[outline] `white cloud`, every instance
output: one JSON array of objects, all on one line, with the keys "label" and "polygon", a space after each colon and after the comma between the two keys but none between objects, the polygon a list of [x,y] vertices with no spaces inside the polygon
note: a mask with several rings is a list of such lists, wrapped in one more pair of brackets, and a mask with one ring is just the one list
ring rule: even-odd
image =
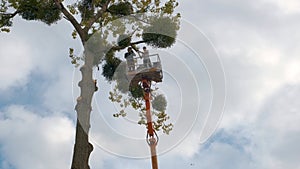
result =
[{"label": "white cloud", "polygon": [[[200,144],[200,137],[199,139],[200,132],[195,131],[193,132],[188,134],[184,140],[170,151],[169,153],[168,151],[168,155],[172,155],[176,156],[177,155],[181,157],[186,159],[191,158],[198,152],[201,145]],[[170,137],[172,137],[171,135]]]},{"label": "white cloud", "polygon": [[275,5],[285,13],[288,14],[294,14],[298,13],[299,15],[300,7],[300,2],[297,0],[287,0],[283,1],[279,0],[264,0],[264,1]]},{"label": "white cloud", "polygon": [[[238,129],[241,124],[245,127],[252,130],[254,136],[250,140],[256,145],[248,147],[255,162],[256,168],[299,168],[299,163],[296,159],[299,155],[298,147],[296,142],[299,141],[298,118],[299,107],[294,103],[298,100],[295,90],[289,89],[274,96],[282,87],[292,83],[299,87],[299,35],[298,31],[300,26],[295,19],[297,15],[290,15],[295,13],[289,13],[277,9],[287,9],[291,12],[294,12],[288,7],[293,7],[298,8],[297,2],[291,1],[287,1],[287,4],[283,5],[286,1],[278,1],[274,2],[266,1],[216,1],[206,2],[194,2],[190,11],[184,11],[194,22],[197,25],[211,38],[219,53],[224,64],[227,81],[228,92],[226,109],[220,127],[230,130]],[[235,157],[230,148],[219,144],[216,149],[216,151],[228,150],[220,156],[220,160],[226,159],[226,157]],[[266,116],[262,117],[263,110],[260,108],[273,99],[282,99],[281,102],[274,102],[266,107],[270,107]],[[212,156],[214,151],[211,148],[200,160],[209,161],[207,165],[215,167],[211,161],[218,161],[217,158],[204,160],[206,156]],[[251,159],[240,160],[248,163]],[[284,97],[288,93],[294,97]],[[223,167],[231,165],[224,162]],[[231,168],[241,168],[236,166]]]},{"label": "white cloud", "polygon": [[[43,98],[43,102],[44,106],[51,110],[53,112],[64,112],[69,114],[73,116],[73,115],[77,114],[76,113],[74,109],[74,106],[72,93],[73,87],[77,87],[77,85],[73,85],[72,79],[73,71],[72,67],[67,66],[65,67],[58,67],[56,74],[56,78],[52,80],[47,83],[48,86],[44,92],[41,96]],[[77,83],[76,81],[73,83]],[[79,70],[74,70],[77,71]]]},{"label": "white cloud", "polygon": [[8,37],[10,36],[3,36],[0,43],[0,64],[1,62],[0,71],[0,77],[1,81],[0,86],[0,90],[5,90],[9,87],[23,85],[27,83],[28,79],[27,77],[30,73],[33,67],[33,60],[31,56],[31,52],[28,44],[24,41],[15,37],[11,38]]},{"label": "white cloud", "polygon": [[253,168],[253,164],[247,155],[234,147],[228,144],[224,143],[214,142],[208,149],[201,152],[200,153],[199,157],[199,161],[193,162],[195,163],[194,165],[204,169],[205,168],[230,168],[234,169],[243,168],[247,169]]},{"label": "white cloud", "polygon": [[[0,68],[0,75],[1,81],[0,86],[0,90],[10,91],[9,87],[25,87],[31,89],[33,86],[26,86],[28,81],[35,81],[43,86],[44,91],[41,91],[40,95],[42,100],[43,106],[52,112],[68,112],[73,115],[74,113],[74,108],[72,98],[72,75],[74,67],[71,63],[68,56],[69,48],[72,47],[75,49],[75,54],[80,55],[81,51],[81,43],[77,40],[73,40],[70,34],[72,30],[69,23],[63,22],[57,25],[47,26],[47,25],[35,22],[24,22],[18,16],[15,20],[14,26],[10,34],[4,34],[0,42],[0,62],[3,64]],[[43,81],[30,77],[31,74],[42,76]]]},{"label": "white cloud", "polygon": [[286,168],[299,168],[300,164],[298,158],[300,155],[300,150],[298,144],[300,140],[300,131],[299,127],[300,113],[299,115],[300,109],[298,102],[298,98],[300,93],[299,83],[298,85],[287,85],[283,87],[272,95],[266,102],[260,111],[260,115],[257,119],[254,136],[253,139],[256,143],[257,151],[254,151],[254,154],[260,154],[255,158],[259,161],[267,168],[285,169]]},{"label": "white cloud", "polygon": [[200,1],[183,4],[182,10],[189,8],[184,5],[193,6],[189,11],[183,11],[182,14],[200,28],[212,41],[219,53],[224,66],[227,82],[227,99],[226,110],[222,122],[222,127],[229,127],[237,124],[248,123],[254,120],[257,115],[257,110],[268,96],[282,86],[289,83],[299,83],[299,70],[297,64],[300,60],[299,55],[299,32],[300,25],[295,21],[296,15],[290,15],[279,10],[279,6],[270,1],[241,1],[231,0],[229,1],[215,0],[213,1]]},{"label": "white cloud", "polygon": [[25,169],[29,168],[36,169],[54,169],[69,168],[71,159],[72,149],[75,129],[71,121],[65,117],[57,116],[42,117],[28,110],[22,106],[15,105],[9,107],[1,112],[2,116],[0,119],[0,135],[1,153],[4,159],[4,166],[10,165],[17,169]]},{"label": "white cloud", "polygon": [[300,63],[300,59],[292,59],[290,60],[289,60],[285,66],[284,72],[285,76],[285,81],[289,83],[296,84],[300,82],[300,66],[299,68]]}]

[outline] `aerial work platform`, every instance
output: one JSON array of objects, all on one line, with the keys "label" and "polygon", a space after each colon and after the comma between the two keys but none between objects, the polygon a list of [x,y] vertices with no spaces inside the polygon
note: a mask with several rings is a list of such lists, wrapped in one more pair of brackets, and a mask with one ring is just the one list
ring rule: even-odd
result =
[{"label": "aerial work platform", "polygon": [[141,58],[143,57],[134,58],[134,66],[132,62],[130,64],[130,72],[127,64],[127,67],[126,65],[127,77],[130,82],[130,86],[136,86],[140,85],[140,86],[143,90],[143,94],[145,102],[146,113],[147,127],[147,135],[146,140],[150,148],[151,155],[152,169],[158,169],[158,163],[156,149],[157,144],[159,139],[157,134],[153,127],[152,115],[151,110],[151,82],[153,81],[157,83],[162,81],[163,76],[161,62],[160,58],[158,54],[155,54],[151,55],[147,55],[147,57]]},{"label": "aerial work platform", "polygon": [[135,58],[134,70],[129,71],[127,67],[127,75],[130,80],[132,85],[137,84],[141,81],[147,79],[145,80],[157,82],[162,82],[163,75],[162,70],[161,62],[160,58],[158,54],[151,54],[153,55],[149,55],[150,63],[151,64],[145,64],[144,59],[139,57]]}]

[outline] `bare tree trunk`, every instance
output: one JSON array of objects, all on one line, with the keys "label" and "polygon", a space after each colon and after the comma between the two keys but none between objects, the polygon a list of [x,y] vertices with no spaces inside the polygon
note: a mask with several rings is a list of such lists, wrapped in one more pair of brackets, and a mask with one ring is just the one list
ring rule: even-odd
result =
[{"label": "bare tree trunk", "polygon": [[88,142],[88,135],[83,129],[79,121],[77,119],[76,130],[76,135],[74,148],[73,157],[71,168],[72,169],[90,169],[89,164],[89,158],[91,151],[92,153],[93,148],[92,144]]},{"label": "bare tree trunk", "polygon": [[90,169],[89,164],[89,157],[93,149],[92,145],[89,141],[90,118],[91,111],[92,109],[91,104],[93,95],[95,91],[95,84],[92,76],[93,72],[93,55],[88,54],[85,50],[85,63],[80,69],[82,76],[82,80],[78,84],[81,90],[80,93],[80,97],[77,98],[77,104],[75,108],[77,112],[77,116],[76,133],[74,149],[72,162],[71,169]]}]

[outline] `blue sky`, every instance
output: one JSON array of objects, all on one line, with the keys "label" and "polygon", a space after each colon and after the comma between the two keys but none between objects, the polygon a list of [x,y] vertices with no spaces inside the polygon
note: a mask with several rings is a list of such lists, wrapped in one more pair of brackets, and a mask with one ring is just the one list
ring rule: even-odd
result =
[{"label": "blue sky", "polygon": [[[189,23],[187,27],[183,26],[176,44],[173,48],[161,51],[150,50],[150,52],[160,52],[167,80],[158,85],[169,101],[168,111],[175,126],[174,130],[169,136],[161,135],[161,141],[158,147],[160,168],[192,168],[203,169],[207,168],[250,169],[273,169],[300,168],[299,155],[300,128],[299,124],[300,116],[299,98],[300,90],[300,59],[299,55],[300,35],[299,31],[300,3],[296,0],[279,1],[275,0],[240,1],[236,0],[182,1],[178,9],[183,18],[183,23]],[[78,95],[77,83],[80,76],[77,69],[71,64],[68,55],[68,47],[74,47],[78,56],[82,51],[80,42],[71,38],[72,27],[64,20],[51,27],[37,22],[25,22],[17,17],[14,21],[14,26],[9,34],[0,34],[0,80],[0,169],[57,169],[70,167],[74,141],[75,123],[74,101]],[[138,158],[147,156],[149,150],[144,140],[145,128],[121,119],[111,118],[117,107],[107,101],[107,91],[112,85],[104,82],[96,70],[95,74],[101,85],[93,103],[93,114],[91,138],[95,148],[90,159],[91,168],[96,169],[108,168],[119,169],[151,168],[149,158]],[[212,96],[221,91],[222,87],[226,87],[225,111],[214,114],[210,112],[210,104],[220,100]],[[226,86],[213,86],[217,81],[210,82],[209,77],[222,68],[225,72]],[[209,60],[204,60],[209,56],[216,57],[217,53],[223,68],[216,63],[215,67],[209,65]],[[191,34],[195,27],[199,32],[198,36]],[[215,53],[211,53],[204,46],[215,49]],[[212,120],[204,121],[209,115]],[[169,56],[176,56],[170,62]],[[182,64],[180,71],[176,66]],[[210,136],[207,141],[205,136]],[[191,50],[196,51],[197,56]],[[219,104],[213,104],[214,108]]]}]

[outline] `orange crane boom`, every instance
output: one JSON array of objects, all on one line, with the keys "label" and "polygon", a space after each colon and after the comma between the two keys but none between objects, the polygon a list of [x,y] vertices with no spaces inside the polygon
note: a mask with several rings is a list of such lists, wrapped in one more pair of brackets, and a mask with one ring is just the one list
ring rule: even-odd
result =
[{"label": "orange crane boom", "polygon": [[152,117],[150,107],[150,103],[151,81],[144,79],[142,81],[142,86],[144,90],[144,96],[146,107],[147,130],[147,143],[149,144],[150,148],[151,155],[152,169],[158,169],[158,163],[156,150],[156,146],[158,141],[158,137],[154,129],[153,130]]}]

